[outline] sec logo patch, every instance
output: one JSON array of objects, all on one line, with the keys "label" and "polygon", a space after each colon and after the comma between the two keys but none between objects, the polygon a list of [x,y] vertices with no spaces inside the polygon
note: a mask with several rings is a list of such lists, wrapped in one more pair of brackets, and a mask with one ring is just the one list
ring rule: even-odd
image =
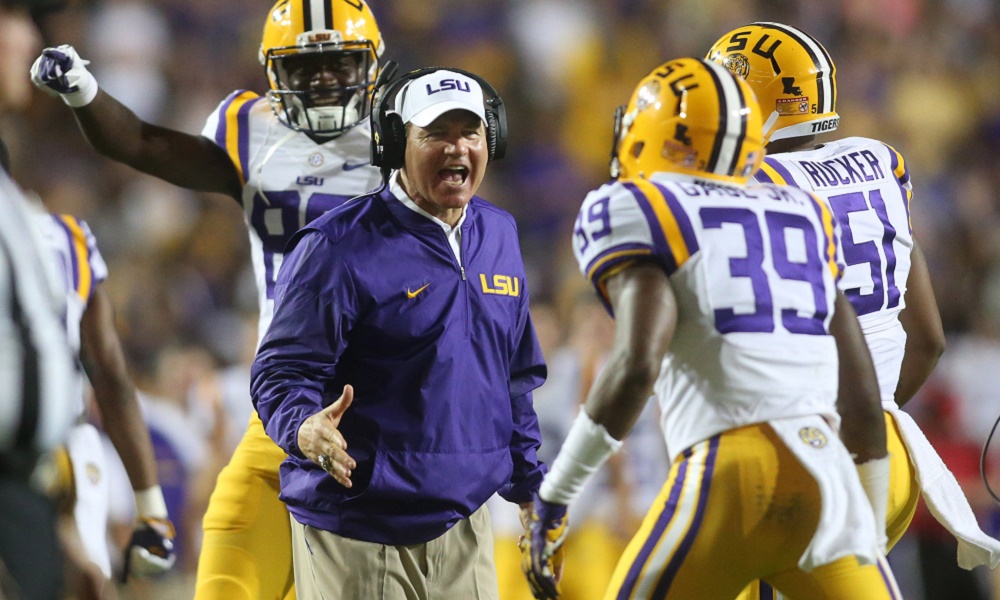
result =
[{"label": "sec logo patch", "polygon": [[802,441],[814,448],[823,448],[827,443],[826,435],[819,429],[814,427],[805,427],[799,430],[799,436]]}]

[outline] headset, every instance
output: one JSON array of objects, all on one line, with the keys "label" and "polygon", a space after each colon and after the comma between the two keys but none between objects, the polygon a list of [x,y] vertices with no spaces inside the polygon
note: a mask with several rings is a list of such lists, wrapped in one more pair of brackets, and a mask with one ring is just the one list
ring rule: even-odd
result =
[{"label": "headset", "polygon": [[[493,87],[481,77],[463,70],[447,67],[430,67],[417,69],[395,78],[398,64],[390,60],[385,65],[374,83],[369,116],[372,136],[370,157],[372,165],[381,169],[385,182],[392,170],[402,168],[405,162],[406,130],[401,115],[389,108],[394,106],[395,97],[406,83],[428,74],[441,70],[456,72],[477,81],[485,93],[484,108],[489,161],[499,160],[505,155],[507,141],[507,121],[505,108],[502,100]],[[381,87],[386,88],[379,93]]]}]

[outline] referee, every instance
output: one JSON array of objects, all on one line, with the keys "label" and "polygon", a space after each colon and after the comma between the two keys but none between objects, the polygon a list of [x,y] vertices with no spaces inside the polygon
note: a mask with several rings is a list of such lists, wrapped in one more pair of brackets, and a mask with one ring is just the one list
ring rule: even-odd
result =
[{"label": "referee", "polygon": [[[0,169],[0,597],[45,600],[59,598],[63,590],[63,559],[56,531],[56,510],[50,499],[36,486],[36,468],[44,454],[63,441],[73,416],[71,383],[77,372],[62,319],[64,301],[54,285],[54,266],[30,216],[35,208],[5,172]],[[0,68],[0,113],[16,112],[30,99],[29,66],[41,40],[28,12],[52,7],[52,3],[35,0],[0,0],[0,56],[5,57]]]}]

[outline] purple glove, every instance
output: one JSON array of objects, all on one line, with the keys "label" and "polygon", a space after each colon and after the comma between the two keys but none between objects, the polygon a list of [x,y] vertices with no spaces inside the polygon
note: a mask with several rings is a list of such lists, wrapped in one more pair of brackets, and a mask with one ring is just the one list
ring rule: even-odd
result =
[{"label": "purple glove", "polygon": [[73,47],[68,45],[63,45],[53,48],[46,48],[31,67],[31,78],[36,87],[54,96],[59,95],[63,98],[64,102],[72,107],[80,107],[90,103],[97,96],[98,86],[96,80],[86,67],[89,62],[81,58]]},{"label": "purple glove", "polygon": [[144,577],[165,572],[172,567],[176,559],[174,544],[175,531],[172,522],[166,519],[143,518],[134,530],[129,544],[125,551],[125,562],[123,576],[123,583],[131,575],[138,577]]},{"label": "purple glove", "polygon": [[522,568],[528,580],[532,593],[537,600],[555,600],[559,598],[558,582],[561,577],[564,554],[562,547],[568,530],[567,506],[546,502],[536,495],[530,527],[529,537],[520,542],[522,554]]}]

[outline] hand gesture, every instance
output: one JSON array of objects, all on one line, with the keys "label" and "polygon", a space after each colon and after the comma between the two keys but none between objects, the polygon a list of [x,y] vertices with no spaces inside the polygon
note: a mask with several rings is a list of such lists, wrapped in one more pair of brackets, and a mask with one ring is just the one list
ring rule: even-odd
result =
[{"label": "hand gesture", "polygon": [[306,419],[299,428],[297,438],[299,450],[308,458],[317,464],[344,486],[348,488],[353,487],[350,478],[352,469],[356,468],[356,462],[346,453],[347,443],[338,428],[342,417],[353,401],[353,386],[346,385],[341,396],[329,406]]},{"label": "hand gesture", "polygon": [[60,95],[65,103],[73,107],[82,107],[91,102],[97,94],[98,88],[96,80],[86,67],[89,62],[81,58],[70,44],[46,48],[34,63],[30,70],[32,82],[39,88],[53,96]]},{"label": "hand gesture", "polygon": [[522,538],[519,544],[522,554],[522,568],[528,580],[533,596],[540,600],[557,600],[559,596],[558,583],[561,579],[564,554],[562,546],[567,532],[567,506],[547,502],[536,496],[528,537]]},{"label": "hand gesture", "polygon": [[170,569],[173,565],[176,558],[174,547],[175,530],[171,520],[146,517],[142,518],[134,530],[130,541],[125,551],[125,562],[122,580],[127,581],[129,575],[140,577],[160,574]]}]

